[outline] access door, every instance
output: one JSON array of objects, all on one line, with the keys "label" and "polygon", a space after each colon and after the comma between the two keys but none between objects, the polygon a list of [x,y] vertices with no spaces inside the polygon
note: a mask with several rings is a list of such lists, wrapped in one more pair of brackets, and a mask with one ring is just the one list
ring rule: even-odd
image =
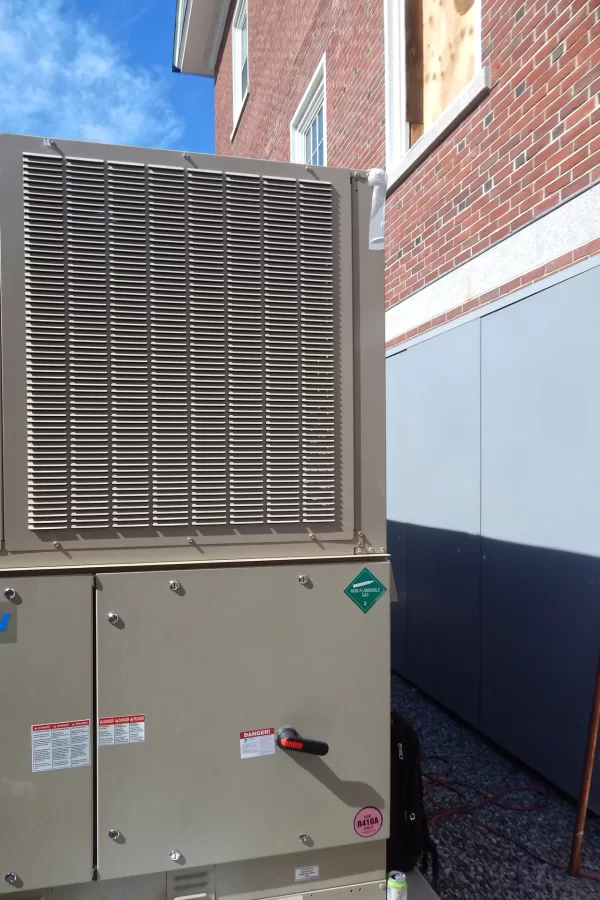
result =
[{"label": "access door", "polygon": [[[389,566],[382,562],[366,566],[361,562],[324,565],[254,567],[101,575],[98,580],[98,866],[102,878],[305,851],[308,865],[311,850],[387,837],[389,758]],[[328,754],[319,756],[277,747],[275,735],[284,726],[329,746]]]}]

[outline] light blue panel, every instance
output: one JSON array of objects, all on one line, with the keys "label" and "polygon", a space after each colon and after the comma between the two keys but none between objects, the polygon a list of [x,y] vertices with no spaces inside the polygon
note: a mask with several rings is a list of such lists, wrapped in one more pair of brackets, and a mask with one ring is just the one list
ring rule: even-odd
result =
[{"label": "light blue panel", "polygon": [[479,714],[480,645],[479,552],[480,359],[480,322],[475,321],[436,336],[387,360],[388,541],[399,601],[392,609],[392,658],[395,667],[418,686],[475,725]]},{"label": "light blue panel", "polygon": [[480,401],[479,388],[480,366],[480,321],[476,320],[441,334],[387,359],[387,458],[388,520],[471,534],[479,534],[480,522]]},{"label": "light blue panel", "polygon": [[[600,621],[600,335],[600,269],[595,267],[482,319],[482,535],[482,665],[481,726],[494,740],[574,796],[578,791],[599,649]],[[594,808],[600,809],[600,782],[595,778],[591,801]]]},{"label": "light blue panel", "polygon": [[482,446],[482,535],[519,544],[600,556],[600,277],[600,268],[594,268],[482,319],[482,377],[483,381]]}]

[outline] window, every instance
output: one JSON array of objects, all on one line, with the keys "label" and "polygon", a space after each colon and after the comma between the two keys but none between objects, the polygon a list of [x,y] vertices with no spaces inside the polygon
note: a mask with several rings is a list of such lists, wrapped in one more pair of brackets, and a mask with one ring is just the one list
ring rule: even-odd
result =
[{"label": "window", "polygon": [[323,57],[298,107],[290,125],[290,139],[291,161],[311,165],[327,165],[326,132],[325,64],[325,57]]},{"label": "window", "polygon": [[232,38],[233,52],[233,119],[235,127],[242,112],[249,88],[248,53],[248,7],[247,0],[238,0],[233,21],[233,34]]},{"label": "window", "polygon": [[481,0],[385,0],[386,86],[386,152],[389,183],[394,184],[405,174],[470,111],[475,103],[490,89],[490,72],[481,65]]}]

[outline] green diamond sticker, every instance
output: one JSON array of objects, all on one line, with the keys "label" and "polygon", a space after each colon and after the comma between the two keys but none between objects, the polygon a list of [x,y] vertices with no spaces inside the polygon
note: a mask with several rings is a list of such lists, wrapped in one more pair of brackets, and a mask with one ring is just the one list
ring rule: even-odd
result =
[{"label": "green diamond sticker", "polygon": [[386,587],[365,567],[352,581],[343,592],[366,614],[386,590]]}]

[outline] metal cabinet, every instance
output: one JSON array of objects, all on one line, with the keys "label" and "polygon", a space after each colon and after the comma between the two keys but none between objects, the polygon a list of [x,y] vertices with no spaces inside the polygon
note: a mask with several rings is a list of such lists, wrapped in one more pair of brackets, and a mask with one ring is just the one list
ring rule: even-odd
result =
[{"label": "metal cabinet", "polygon": [[[355,816],[364,806],[379,809],[385,818],[376,839],[387,835],[389,683],[389,656],[386,650],[389,632],[389,564],[375,562],[368,569],[387,590],[365,614],[344,592],[364,567],[363,562],[309,566],[303,573],[295,565],[101,575],[97,592],[99,745],[98,750],[98,867],[102,878],[290,853],[365,841],[354,829]],[[274,729],[291,725],[302,735],[328,742],[331,751],[323,758],[276,750],[270,734],[246,749],[242,733]]]},{"label": "metal cabinet", "polygon": [[[41,888],[50,885],[89,881],[92,877],[93,825],[93,600],[91,576],[11,577],[5,578],[0,595],[0,719],[2,723],[2,771],[0,781],[0,893]],[[14,884],[8,883],[4,876],[14,873]]]}]

